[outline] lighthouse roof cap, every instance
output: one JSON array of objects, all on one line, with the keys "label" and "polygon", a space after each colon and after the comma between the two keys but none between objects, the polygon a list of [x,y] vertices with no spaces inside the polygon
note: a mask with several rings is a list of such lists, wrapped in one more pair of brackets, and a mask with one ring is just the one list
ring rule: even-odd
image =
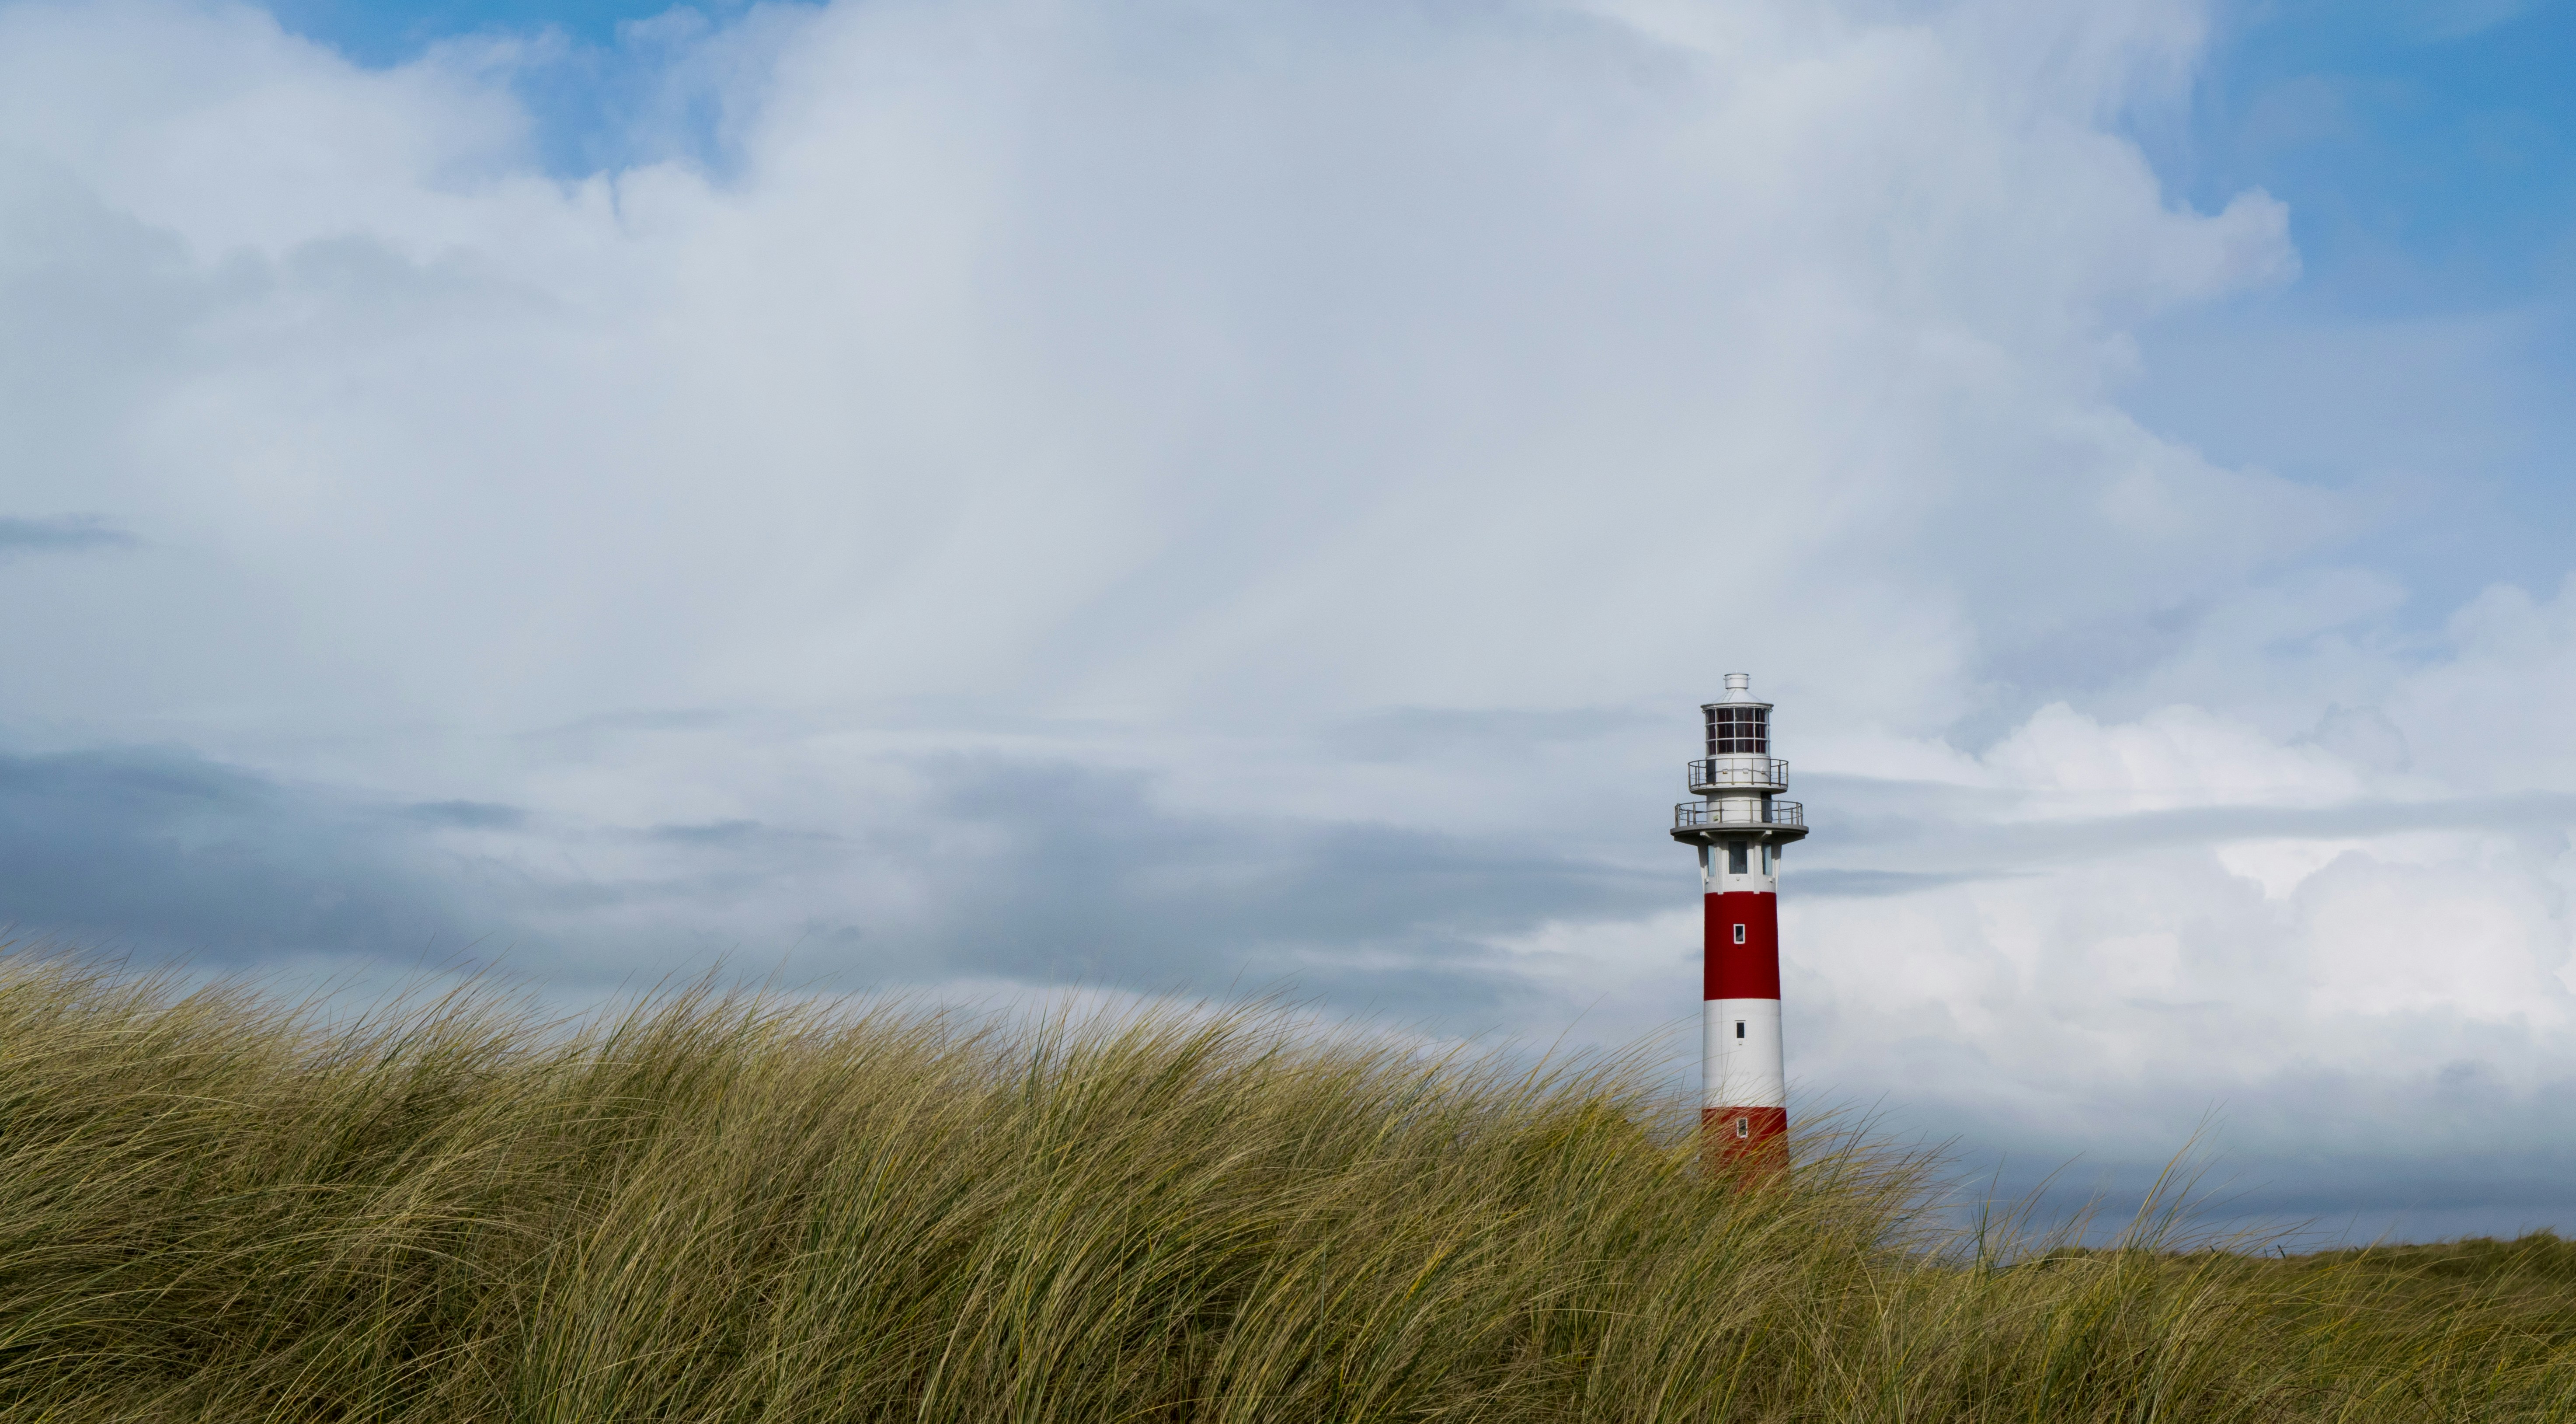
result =
[{"label": "lighthouse roof cap", "polygon": [[1718,700],[1702,705],[1706,707],[1735,704],[1747,704],[1766,707],[1772,705],[1757,700],[1749,689],[1749,673],[1727,673],[1725,677],[1725,690]]}]

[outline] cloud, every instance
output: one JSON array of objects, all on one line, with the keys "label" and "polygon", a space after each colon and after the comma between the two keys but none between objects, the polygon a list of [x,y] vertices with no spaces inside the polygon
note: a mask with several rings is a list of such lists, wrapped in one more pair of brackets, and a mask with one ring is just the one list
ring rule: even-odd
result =
[{"label": "cloud", "polygon": [[1797,881],[1797,891],[1801,896],[1842,897],[1869,897],[1905,895],[1982,878],[1974,872],[1937,872],[1849,869],[1825,869],[1801,875]]},{"label": "cloud", "polygon": [[404,808],[403,815],[432,825],[479,829],[516,829],[526,824],[527,816],[522,808],[492,803],[452,800],[420,803]]},{"label": "cloud", "polygon": [[27,553],[64,552],[131,547],[136,542],[133,536],[96,516],[67,515],[44,518],[0,517],[0,559]]},{"label": "cloud", "polygon": [[[2330,497],[2159,445],[2089,389],[2121,316],[2275,280],[2288,251],[2275,204],[2201,215],[2169,207],[2132,149],[2083,128],[2093,94],[1994,112],[1982,34],[1803,23],[1743,47],[1673,37],[1623,16],[1470,11],[1452,21],[1254,6],[1207,30],[1155,9],[905,5],[826,10],[774,24],[732,183],[649,163],[564,187],[527,172],[507,92],[449,53],[387,72],[349,71],[243,10],[13,8],[14,132],[167,268],[163,343],[129,364],[163,375],[130,413],[128,496],[248,568],[332,649],[400,643],[403,657],[330,670],[342,697],[526,724],[626,705],[808,705],[876,691],[1152,706],[1183,717],[1369,717],[1389,706],[1548,706],[1572,686],[1687,698],[1680,666],[1728,645],[1773,664],[1833,641],[1919,647],[1844,696],[1917,712],[1973,643],[2018,644],[2295,553],[2336,523]],[[1700,617],[1687,520],[1719,490],[1762,537],[1732,552],[1725,586],[1744,590],[1822,566],[1852,571],[1738,630]],[[484,629],[552,651],[509,660]],[[305,135],[291,151],[242,125]]]},{"label": "cloud", "polygon": [[426,863],[397,827],[361,808],[177,751],[125,749],[0,758],[0,908],[17,943],[183,957],[208,967],[241,966],[288,955],[415,956],[460,953],[469,941],[441,866]]},{"label": "cloud", "polygon": [[[754,968],[780,967],[842,990],[915,988],[955,980],[1140,992],[1279,992],[1326,1007],[1477,1033],[1512,1027],[1538,1011],[1541,993],[1493,940],[1553,923],[1649,912],[1665,887],[1624,867],[1544,854],[1519,841],[1260,815],[1213,818],[1158,807],[1148,781],[1064,764],[939,755],[910,766],[918,798],[838,834],[735,821],[639,827],[535,825],[521,808],[464,800],[387,807],[291,786],[176,751],[128,750],[0,759],[0,896],[18,941],[182,957],[208,968],[326,959],[506,960],[523,972],[532,951],[567,989],[681,972],[712,949]],[[730,904],[738,937],[713,943],[686,922],[721,923]],[[832,897],[831,886],[873,880],[878,894]]]},{"label": "cloud", "polygon": [[[2197,1132],[2233,1184],[2226,1211],[2260,1225],[2337,1212],[2336,1232],[2508,1230],[2561,1218],[2533,1207],[2559,1191],[2553,1142],[2576,1130],[2575,932],[2566,891],[2576,874],[2576,800],[2560,789],[2439,796],[2404,765],[2340,759],[2307,737],[2273,737],[2196,709],[2168,709],[2119,724],[2047,707],[1944,787],[1851,781],[1836,800],[1857,816],[1801,848],[1828,863],[1946,867],[1889,898],[1834,897],[1836,870],[1804,871],[1828,893],[1787,898],[1802,1071],[1821,1094],[1854,1084],[1903,1083],[1908,1122],[2017,1160],[2016,1183],[2081,1152],[2081,1179],[2132,1196]],[[2382,689],[2397,707],[2456,680],[2479,656],[2464,645]],[[2433,730],[2399,710],[2372,719],[2413,745]],[[1879,787],[1911,815],[1870,815],[1871,790]],[[2486,1162],[2473,1182],[2457,1164]]]}]

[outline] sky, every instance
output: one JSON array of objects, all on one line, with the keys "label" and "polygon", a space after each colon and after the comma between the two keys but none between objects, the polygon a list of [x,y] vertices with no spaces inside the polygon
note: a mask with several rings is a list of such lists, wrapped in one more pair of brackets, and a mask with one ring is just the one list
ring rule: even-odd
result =
[{"label": "sky", "polygon": [[1281,997],[1326,1015],[1496,1045],[1651,1046],[1681,1087],[1696,1082],[1697,872],[1665,834],[1703,701],[1748,671],[1815,832],[1783,861],[1784,1018],[1794,1114],[1858,1117],[1999,1182],[2131,1192],[2180,1151],[2205,1165],[2216,1217],[2357,1239],[2576,1228],[2576,852],[2576,498],[2567,479],[2576,190],[2570,6],[1612,0],[883,0],[717,5],[0,0],[0,914],[19,944],[362,991],[475,972],[575,1005],[719,967],[807,991],[980,1003]]}]

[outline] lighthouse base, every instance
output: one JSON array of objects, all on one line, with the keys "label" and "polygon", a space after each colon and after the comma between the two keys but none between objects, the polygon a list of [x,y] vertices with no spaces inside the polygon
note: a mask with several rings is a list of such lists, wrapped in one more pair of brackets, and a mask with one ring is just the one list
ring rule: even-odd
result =
[{"label": "lighthouse base", "polygon": [[1748,1182],[1772,1179],[1785,1171],[1788,1163],[1786,1137],[1787,1116],[1785,1107],[1715,1107],[1702,1109],[1702,1168],[1711,1176],[1730,1175]]}]

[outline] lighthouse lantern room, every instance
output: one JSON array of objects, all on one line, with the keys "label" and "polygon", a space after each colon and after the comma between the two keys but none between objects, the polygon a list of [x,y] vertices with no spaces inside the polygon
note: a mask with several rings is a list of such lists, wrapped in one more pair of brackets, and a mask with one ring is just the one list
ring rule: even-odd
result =
[{"label": "lighthouse lantern room", "polygon": [[1786,1121],[1777,924],[1777,874],[1781,850],[1807,834],[1800,803],[1779,799],[1787,788],[1788,762],[1771,756],[1770,704],[1754,700],[1746,673],[1729,673],[1721,699],[1703,706],[1705,755],[1688,763],[1688,790],[1701,799],[1676,805],[1671,836],[1698,851],[1704,895],[1703,1139],[1707,1163],[1716,1171],[1737,1163],[1774,1167],[1780,1164]]}]

